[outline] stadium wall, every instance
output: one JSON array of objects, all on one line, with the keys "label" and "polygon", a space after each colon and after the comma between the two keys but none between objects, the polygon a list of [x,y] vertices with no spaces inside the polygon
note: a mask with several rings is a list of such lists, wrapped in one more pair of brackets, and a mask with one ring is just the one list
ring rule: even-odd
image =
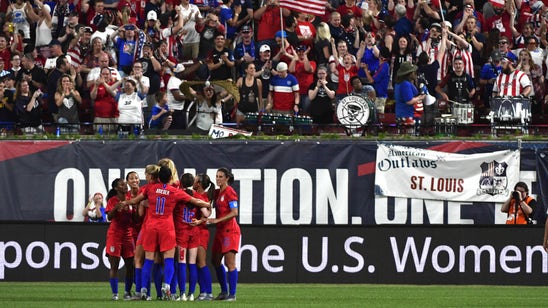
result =
[{"label": "stadium wall", "polygon": [[[377,142],[349,140],[326,141],[322,140],[260,141],[226,140],[221,141],[161,140],[101,140],[72,142],[71,141],[0,141],[0,194],[3,198],[0,205],[0,219],[7,221],[27,221],[83,222],[82,210],[91,194],[97,192],[106,193],[115,177],[123,177],[130,171],[137,171],[144,180],[144,167],[164,157],[172,158],[180,172],[207,173],[214,180],[217,167],[231,168],[236,178],[234,186],[240,197],[239,220],[240,225],[314,226],[433,225],[496,225],[505,223],[506,215],[500,212],[501,203],[400,198],[375,195],[375,173]],[[535,142],[433,141],[384,141],[383,143],[455,153],[468,154],[520,149],[519,179],[529,185],[531,195],[540,201],[534,218],[541,225],[545,220],[548,183],[543,183],[548,177],[548,150],[545,142]]]},{"label": "stadium wall", "polygon": [[[239,280],[245,283],[369,283],[396,284],[452,284],[545,285],[548,268],[548,255],[542,247],[543,229],[539,226],[508,227],[504,226],[315,226],[255,226],[247,225],[242,227],[242,238],[240,252],[237,256],[237,264],[240,271]],[[35,223],[1,222],[0,227],[0,281],[106,281],[108,276],[108,261],[105,255],[105,236],[109,224],[65,223]]]}]

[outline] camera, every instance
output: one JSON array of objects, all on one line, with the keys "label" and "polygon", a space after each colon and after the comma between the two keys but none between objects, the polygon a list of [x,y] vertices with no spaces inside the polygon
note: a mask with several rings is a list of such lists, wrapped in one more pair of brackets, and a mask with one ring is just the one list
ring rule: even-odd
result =
[{"label": "camera", "polygon": [[512,197],[515,199],[520,200],[521,198],[520,193],[517,191],[515,191],[512,193]]}]

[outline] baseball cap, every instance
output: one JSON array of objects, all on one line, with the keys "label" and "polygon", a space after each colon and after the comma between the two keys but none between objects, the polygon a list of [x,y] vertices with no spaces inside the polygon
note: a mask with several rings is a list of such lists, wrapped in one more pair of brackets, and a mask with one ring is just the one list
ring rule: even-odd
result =
[{"label": "baseball cap", "polygon": [[286,31],[279,30],[281,31],[277,31],[275,34],[275,37],[286,38],[287,38],[287,34]]},{"label": "baseball cap", "polygon": [[157,19],[157,13],[153,10],[152,10],[147,13],[147,20],[151,20],[156,21]]},{"label": "baseball cap", "polygon": [[304,45],[299,45],[296,49],[296,51],[306,51],[307,47]]},{"label": "baseball cap", "polygon": [[504,8],[505,4],[505,0],[489,0],[489,1],[493,7],[494,8]]},{"label": "baseball cap", "polygon": [[441,26],[440,24],[436,22],[437,23],[432,23],[430,27],[430,29],[434,28],[435,27],[439,29],[440,30],[441,30]]},{"label": "baseball cap", "polygon": [[287,71],[288,69],[288,65],[284,62],[280,62],[276,67],[276,71]]},{"label": "baseball cap", "polygon": [[251,31],[251,27],[249,25],[246,25],[242,26],[242,27],[240,31],[242,33],[250,33]]},{"label": "baseball cap", "polygon": [[271,49],[269,45],[265,44],[264,44],[260,46],[259,52],[261,52],[270,51]]},{"label": "baseball cap", "polygon": [[502,57],[502,55],[500,51],[498,50],[496,50],[492,52],[491,56],[491,60],[494,62],[500,61]]}]

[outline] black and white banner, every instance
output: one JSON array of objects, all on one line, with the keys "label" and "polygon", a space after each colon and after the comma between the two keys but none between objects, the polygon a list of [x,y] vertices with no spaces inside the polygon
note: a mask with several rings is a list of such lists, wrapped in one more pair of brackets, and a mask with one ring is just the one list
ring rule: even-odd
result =
[{"label": "black and white banner", "polygon": [[377,152],[375,178],[375,191],[382,196],[444,200],[472,202],[502,202],[506,201],[515,184],[519,181],[520,163],[520,150],[510,150],[487,153],[466,154],[450,153],[396,145],[379,144]]}]

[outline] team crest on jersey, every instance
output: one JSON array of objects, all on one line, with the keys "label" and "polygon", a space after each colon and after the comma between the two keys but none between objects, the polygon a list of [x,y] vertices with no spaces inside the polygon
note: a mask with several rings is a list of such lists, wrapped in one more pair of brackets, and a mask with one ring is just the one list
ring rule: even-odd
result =
[{"label": "team crest on jersey", "polygon": [[110,246],[109,249],[111,253],[114,253],[115,251],[115,246]]},{"label": "team crest on jersey", "polygon": [[220,201],[224,201],[224,196],[225,195],[221,196]]},{"label": "team crest on jersey", "polygon": [[288,86],[291,86],[291,81],[287,80],[286,83]]},{"label": "team crest on jersey", "polygon": [[505,162],[498,162],[494,160],[494,161],[488,163],[484,161],[481,165],[482,172],[480,177],[479,188],[477,194],[489,194],[493,196],[496,195],[505,194],[505,195],[509,193],[507,186],[508,185],[507,172],[508,164]]}]

